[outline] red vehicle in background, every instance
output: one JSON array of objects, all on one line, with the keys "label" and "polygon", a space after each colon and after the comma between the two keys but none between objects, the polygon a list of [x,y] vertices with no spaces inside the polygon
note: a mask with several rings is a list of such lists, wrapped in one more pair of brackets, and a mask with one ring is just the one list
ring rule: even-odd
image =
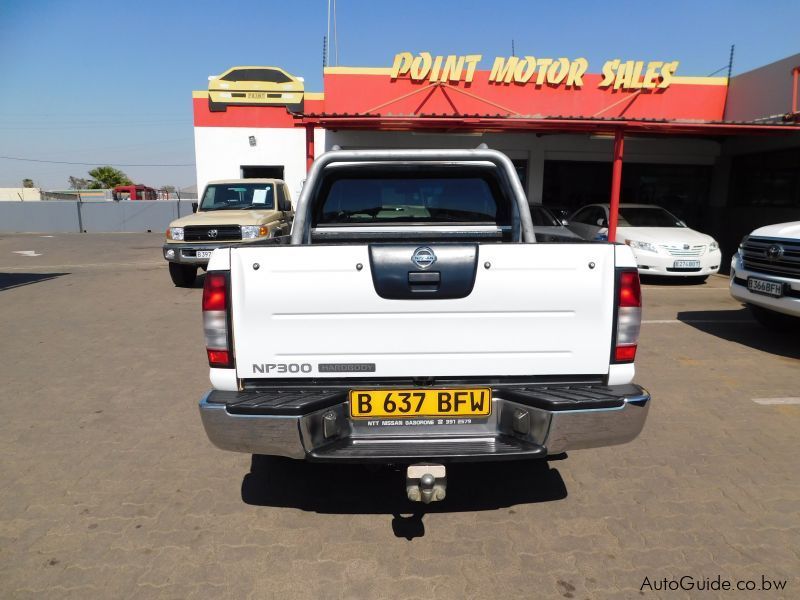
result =
[{"label": "red vehicle in background", "polygon": [[155,189],[139,184],[138,185],[117,186],[113,189],[112,193],[114,201],[131,200],[155,200],[159,199],[158,193]]}]

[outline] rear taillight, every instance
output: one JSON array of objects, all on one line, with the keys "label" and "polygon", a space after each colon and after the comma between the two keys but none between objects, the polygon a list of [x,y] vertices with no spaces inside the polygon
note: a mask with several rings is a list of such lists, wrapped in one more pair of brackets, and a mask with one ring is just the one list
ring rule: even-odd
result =
[{"label": "rear taillight", "polygon": [[641,292],[638,271],[634,269],[617,270],[616,327],[614,342],[613,363],[629,363],[634,362],[636,353],[641,324]]},{"label": "rear taillight", "polygon": [[207,272],[205,279],[202,302],[205,340],[209,365],[218,368],[233,368],[232,354],[230,346],[230,334],[228,320],[228,296],[229,290],[227,273]]}]

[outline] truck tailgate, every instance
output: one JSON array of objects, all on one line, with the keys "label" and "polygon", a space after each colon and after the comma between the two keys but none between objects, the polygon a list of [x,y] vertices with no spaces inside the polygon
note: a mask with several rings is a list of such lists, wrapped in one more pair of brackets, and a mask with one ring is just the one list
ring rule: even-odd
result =
[{"label": "truck tailgate", "polygon": [[607,374],[612,334],[615,248],[611,244],[485,244],[477,246],[477,265],[473,289],[463,298],[384,299],[375,291],[368,245],[267,246],[231,249],[231,304],[237,375],[241,379],[332,377],[421,377],[573,375]]}]

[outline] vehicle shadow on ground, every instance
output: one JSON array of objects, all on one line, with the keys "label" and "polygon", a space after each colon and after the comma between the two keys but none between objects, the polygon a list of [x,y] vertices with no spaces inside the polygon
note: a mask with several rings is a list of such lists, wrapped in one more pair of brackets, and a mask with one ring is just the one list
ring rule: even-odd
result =
[{"label": "vehicle shadow on ground", "polygon": [[356,465],[321,464],[275,457],[254,456],[250,471],[243,479],[241,490],[242,501],[251,505],[293,508],[327,514],[380,514],[393,515],[392,527],[396,536],[410,539],[424,535],[423,515],[427,513],[440,513],[493,510],[517,505],[561,500],[567,497],[567,490],[560,473],[545,460],[529,460],[488,463],[454,463],[447,467],[447,497],[442,501],[426,505],[407,500],[405,490],[405,469]]},{"label": "vehicle shadow on ground", "polygon": [[766,328],[753,319],[747,308],[726,310],[684,311],[677,313],[677,319],[701,331],[722,339],[743,345],[758,350],[780,356],[796,359],[800,358],[800,343],[798,343],[798,329],[781,331],[774,331]]},{"label": "vehicle shadow on ground", "polygon": [[57,278],[62,276],[72,274],[67,272],[59,273],[4,273],[0,272],[0,291],[16,288],[41,282]]}]

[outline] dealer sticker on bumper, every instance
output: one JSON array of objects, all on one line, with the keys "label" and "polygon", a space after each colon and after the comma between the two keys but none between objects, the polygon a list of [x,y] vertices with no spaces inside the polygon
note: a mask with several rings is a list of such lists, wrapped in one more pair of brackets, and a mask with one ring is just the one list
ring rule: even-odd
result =
[{"label": "dealer sticker on bumper", "polygon": [[457,416],[487,416],[491,413],[492,397],[490,388],[466,388],[462,389],[449,389],[351,390],[349,396],[351,417],[358,419],[419,417],[424,416],[436,417]]}]

